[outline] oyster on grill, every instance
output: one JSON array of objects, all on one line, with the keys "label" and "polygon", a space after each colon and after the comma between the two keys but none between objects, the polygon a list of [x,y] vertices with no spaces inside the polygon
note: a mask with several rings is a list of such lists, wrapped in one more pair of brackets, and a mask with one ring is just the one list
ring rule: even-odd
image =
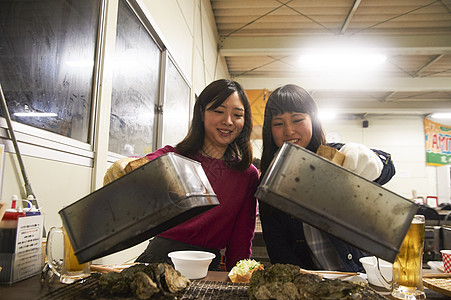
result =
[{"label": "oyster on grill", "polygon": [[311,300],[330,299],[362,299],[360,292],[365,288],[358,284],[346,281],[325,279],[313,274],[306,274],[300,273],[300,267],[286,264],[275,264],[266,269],[255,271],[251,277],[248,292],[249,299],[255,300],[264,299],[307,299]]},{"label": "oyster on grill", "polygon": [[125,269],[119,273],[112,273],[102,274],[99,280],[99,286],[101,290],[111,295],[130,296],[135,296],[140,299],[149,299],[153,297],[160,297],[173,298],[179,293],[185,290],[190,285],[190,280],[174,269],[171,265],[164,263],[153,263],[148,265],[142,264],[135,265]]},{"label": "oyster on grill", "polygon": [[111,273],[102,274],[102,275],[99,279],[99,283],[100,289],[107,291],[112,294],[127,294],[131,291],[130,290],[129,282],[126,281],[120,273],[111,272]]},{"label": "oyster on grill", "polygon": [[298,299],[301,299],[354,299],[362,299],[361,291],[363,290],[363,286],[358,284],[346,281],[325,279],[316,284],[310,285],[306,285],[301,288],[298,286],[300,292],[302,297]]},{"label": "oyster on grill", "polygon": [[[190,280],[186,277],[181,275],[179,271],[176,270],[170,266],[171,267],[165,267],[164,274],[164,281],[166,285],[167,289],[168,292],[173,293],[177,293],[183,291],[189,286],[190,282]],[[168,266],[170,265],[165,265]]]},{"label": "oyster on grill", "polygon": [[135,295],[140,299],[148,299],[153,295],[159,292],[159,287],[158,289],[157,285],[146,273],[142,272],[139,272],[135,273],[134,278],[130,285],[131,288]]},{"label": "oyster on grill", "polygon": [[300,299],[300,295],[298,290],[296,286],[291,282],[275,282],[270,284],[265,284],[259,287],[256,291],[253,299],[266,299],[287,300],[293,300]]}]

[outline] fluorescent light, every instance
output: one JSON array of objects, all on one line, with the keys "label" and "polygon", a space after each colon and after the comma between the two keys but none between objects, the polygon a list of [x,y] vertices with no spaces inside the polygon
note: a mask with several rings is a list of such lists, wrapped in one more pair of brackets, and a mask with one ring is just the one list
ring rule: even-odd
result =
[{"label": "fluorescent light", "polygon": [[332,111],[320,111],[319,114],[319,118],[323,121],[325,121],[335,119],[336,115],[336,113]]},{"label": "fluorescent light", "polygon": [[318,69],[330,70],[339,69],[346,72],[346,69],[353,69],[362,70],[379,66],[387,60],[386,56],[367,49],[349,48],[336,48],[334,49],[312,49],[300,56],[299,60],[302,66]]},{"label": "fluorescent light", "polygon": [[57,117],[57,114],[55,113],[49,113],[31,112],[24,112],[20,113],[18,112],[13,114],[18,117]]},{"label": "fluorescent light", "polygon": [[431,116],[431,118],[438,119],[451,119],[451,112],[449,113],[433,113]]}]

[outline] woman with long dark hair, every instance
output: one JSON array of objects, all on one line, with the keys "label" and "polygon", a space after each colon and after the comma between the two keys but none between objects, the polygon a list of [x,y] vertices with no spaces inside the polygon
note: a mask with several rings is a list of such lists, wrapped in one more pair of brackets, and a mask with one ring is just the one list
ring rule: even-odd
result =
[{"label": "woman with long dark hair", "polygon": [[[252,119],[249,101],[243,89],[237,82],[221,79],[211,83],[202,91],[195,103],[192,122],[186,137],[174,147],[168,145],[140,159],[147,162],[169,152],[174,152],[200,162],[219,201],[219,205],[168,230],[151,239],[147,248],[138,258],[138,262],[171,262],[167,253],[178,250],[201,250],[215,253],[216,257],[210,265],[210,270],[220,270],[221,256],[220,250],[225,250],[225,261],[227,270],[231,270],[234,265],[240,260],[250,258],[256,219],[256,200],[254,196],[258,182],[258,171],[251,163],[253,158],[250,137],[252,129]],[[121,164],[117,161],[116,166]]]}]

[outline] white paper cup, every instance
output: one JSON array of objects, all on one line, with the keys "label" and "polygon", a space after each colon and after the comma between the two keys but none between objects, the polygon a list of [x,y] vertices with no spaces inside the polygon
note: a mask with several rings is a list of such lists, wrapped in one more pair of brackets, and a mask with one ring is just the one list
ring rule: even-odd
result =
[{"label": "white paper cup", "polygon": [[197,279],[204,278],[207,274],[209,266],[215,256],[215,254],[209,252],[201,251],[175,251],[168,254],[172,261],[176,270],[180,272],[183,275],[190,279]]},{"label": "white paper cup", "polygon": [[368,257],[364,257],[360,258],[360,262],[361,262],[365,270],[367,275],[367,279],[370,284],[381,287],[387,287],[384,281],[384,277],[388,281],[392,281],[392,264],[379,258],[379,269],[377,263],[377,257],[373,256]]}]

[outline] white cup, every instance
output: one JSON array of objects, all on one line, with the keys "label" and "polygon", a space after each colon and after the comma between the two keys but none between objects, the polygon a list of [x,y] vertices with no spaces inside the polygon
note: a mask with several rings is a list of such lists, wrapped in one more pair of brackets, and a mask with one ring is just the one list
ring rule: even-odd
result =
[{"label": "white cup", "polygon": [[[364,257],[360,258],[360,262],[361,262],[365,270],[367,275],[367,279],[370,284],[381,287],[389,288],[392,277],[393,272],[392,271],[392,264],[386,261],[381,259],[374,256]],[[378,265],[379,262],[379,267]]]}]

